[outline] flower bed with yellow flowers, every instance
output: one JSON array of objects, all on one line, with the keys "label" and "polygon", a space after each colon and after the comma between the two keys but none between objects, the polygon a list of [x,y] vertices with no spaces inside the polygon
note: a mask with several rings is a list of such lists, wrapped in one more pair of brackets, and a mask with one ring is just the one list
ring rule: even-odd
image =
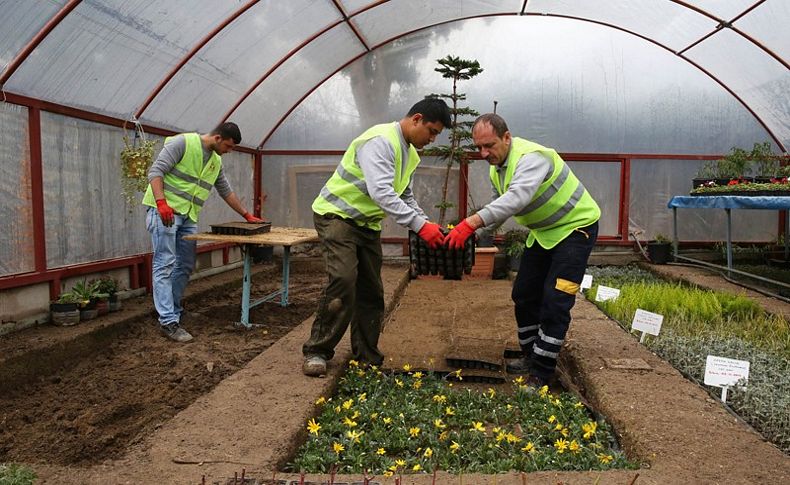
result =
[{"label": "flower bed with yellow flowers", "polygon": [[[318,473],[370,473],[387,476],[405,473],[429,473],[439,470],[455,473],[493,473],[511,471],[565,470],[597,470],[634,467],[616,447],[612,432],[605,422],[596,420],[576,397],[567,393],[554,395],[545,387],[538,389],[526,386],[519,376],[513,382],[513,388],[503,392],[490,388],[486,391],[453,388],[453,384],[432,374],[411,370],[407,364],[403,373],[385,373],[374,367],[367,367],[351,361],[345,376],[340,379],[336,397],[317,399],[318,415],[307,422],[308,438],[289,467],[295,472]],[[461,370],[450,376],[462,381]]]}]

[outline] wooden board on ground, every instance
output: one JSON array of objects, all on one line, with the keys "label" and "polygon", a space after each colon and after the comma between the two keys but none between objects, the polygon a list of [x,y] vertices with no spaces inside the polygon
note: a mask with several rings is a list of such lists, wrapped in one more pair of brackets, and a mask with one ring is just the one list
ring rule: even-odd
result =
[{"label": "wooden board on ground", "polygon": [[272,227],[270,231],[262,234],[246,235],[230,235],[206,233],[202,233],[184,237],[184,239],[190,240],[245,244],[255,244],[271,246],[291,246],[303,243],[319,241],[318,234],[314,229],[285,227]]}]

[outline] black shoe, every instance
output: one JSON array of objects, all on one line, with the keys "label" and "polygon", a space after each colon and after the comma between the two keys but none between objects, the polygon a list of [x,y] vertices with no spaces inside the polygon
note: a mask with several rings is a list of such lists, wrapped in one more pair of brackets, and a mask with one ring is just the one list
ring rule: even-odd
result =
[{"label": "black shoe", "polygon": [[177,342],[184,343],[193,340],[193,336],[179,325],[178,323],[170,323],[172,324],[160,325],[161,332],[170,339]]},{"label": "black shoe", "polygon": [[525,357],[521,357],[510,361],[506,364],[506,372],[509,374],[518,374],[522,375],[530,373],[531,362],[529,358]]}]

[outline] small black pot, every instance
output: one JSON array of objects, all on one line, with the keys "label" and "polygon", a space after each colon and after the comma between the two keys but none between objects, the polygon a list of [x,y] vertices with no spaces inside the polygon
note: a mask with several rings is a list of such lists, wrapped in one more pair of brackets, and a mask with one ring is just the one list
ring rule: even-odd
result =
[{"label": "small black pot", "polygon": [[656,264],[666,264],[670,259],[672,246],[670,242],[664,242],[652,241],[647,243],[647,251],[650,261]]}]

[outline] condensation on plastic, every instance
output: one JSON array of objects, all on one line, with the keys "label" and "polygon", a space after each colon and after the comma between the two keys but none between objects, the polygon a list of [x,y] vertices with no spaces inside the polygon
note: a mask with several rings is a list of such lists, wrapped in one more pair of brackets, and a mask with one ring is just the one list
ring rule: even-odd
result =
[{"label": "condensation on plastic", "polygon": [[[214,127],[222,116],[272,67],[308,38],[341,19],[339,11],[328,1],[317,2],[306,0],[284,2],[262,1],[252,7],[219,34],[183,67],[143,114],[144,118],[158,124],[168,126],[178,126],[188,118],[194,128],[206,131]],[[240,125],[245,144],[253,146],[261,140],[259,134],[252,138],[251,133],[261,133],[256,119],[256,123]],[[261,114],[272,111],[271,106],[266,106]],[[301,73],[293,71],[292,75],[298,77]],[[297,66],[289,64],[293,68],[298,70]]]},{"label": "condensation on plastic", "polygon": [[[127,119],[156,85],[196,43],[240,5],[237,0],[175,0],[164,2],[153,2],[149,0],[93,0],[82,2],[51,32],[7,82],[6,89],[13,92]],[[190,120],[181,119],[179,125],[192,126]],[[22,5],[43,2],[16,2]]]},{"label": "condensation on plastic", "polygon": [[[629,210],[631,228],[642,232],[637,238],[645,240],[652,239],[659,233],[671,237],[673,211],[666,207],[670,199],[677,195],[687,195],[692,187],[692,179],[705,162],[692,160],[632,160],[631,166],[630,201]],[[678,224],[679,238],[684,241],[726,241],[726,214],[724,210],[678,209]],[[732,210],[732,240],[761,242],[775,240],[778,229],[777,211],[757,210]]]},{"label": "condensation on plastic", "polygon": [[744,32],[762,44],[768,49],[790,63],[790,31],[787,27],[787,22],[790,17],[790,2],[778,0],[764,2],[735,23],[735,27]]},{"label": "condensation on plastic", "polygon": [[[734,18],[755,4],[759,0],[691,0],[686,2],[703,10],[717,17],[728,21]],[[774,3],[781,2],[784,0],[769,0],[765,3]]]},{"label": "condensation on plastic", "polygon": [[5,103],[0,104],[0,161],[0,218],[3,222],[3,228],[0,232],[0,277],[34,270],[35,261],[33,239],[33,224],[29,147],[28,120],[28,108]]},{"label": "condensation on plastic", "polygon": [[[150,251],[150,238],[145,228],[143,207],[139,203],[127,208],[121,189],[120,153],[123,147],[123,131],[119,128],[41,111],[41,116],[44,204],[46,235],[47,267],[51,268],[110,258],[116,258]],[[157,154],[162,145],[161,137],[151,136],[157,142]]]},{"label": "condensation on plastic", "polygon": [[249,137],[251,145],[257,146],[276,125],[289,109],[297,103],[302,96],[349,60],[362,53],[364,49],[346,24],[340,24],[317,38],[284,63],[253,91],[244,103],[228,118],[240,125],[244,137]]},{"label": "condensation on plastic", "polygon": [[357,12],[357,11],[370,5],[376,3],[376,2],[369,0],[340,0],[341,4],[348,15],[352,15]]}]

